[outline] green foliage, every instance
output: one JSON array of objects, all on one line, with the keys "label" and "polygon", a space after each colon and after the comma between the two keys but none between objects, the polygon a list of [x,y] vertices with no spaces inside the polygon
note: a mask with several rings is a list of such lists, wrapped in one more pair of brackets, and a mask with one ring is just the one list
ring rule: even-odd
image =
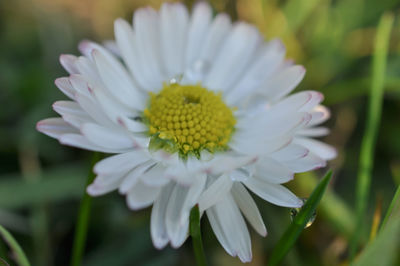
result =
[{"label": "green foliage", "polygon": [[359,165],[359,169],[356,187],[356,206],[357,222],[353,238],[351,244],[350,252],[352,257],[354,255],[357,249],[360,237],[364,228],[366,211],[368,198],[372,176],[372,172],[374,157],[375,146],[382,110],[384,86],[386,67],[386,63],[388,51],[390,35],[394,19],[393,15],[389,14],[385,14],[382,18],[379,24],[375,41],[375,48],[372,66],[372,79],[369,106],[368,109],[366,129],[364,134],[360,154]]},{"label": "green foliage", "polygon": [[[315,223],[300,235],[294,244],[294,237],[287,244],[293,244],[283,263],[290,265],[336,265],[350,263],[357,265],[370,265],[374,262],[389,266],[400,247],[394,236],[399,235],[397,212],[399,202],[398,175],[400,153],[399,128],[400,98],[400,21],[396,17],[393,22],[393,31],[389,32],[390,17],[379,24],[384,13],[400,14],[399,0],[285,0],[230,0],[224,1],[210,0],[216,12],[225,11],[233,17],[254,23],[267,38],[281,37],[288,51],[288,57],[305,66],[307,73],[298,90],[320,90],[325,96],[324,104],[330,107],[332,117],[325,125],[332,130],[325,140],[339,150],[339,158],[329,164],[336,174],[318,206],[318,213]],[[56,115],[51,109],[51,102],[67,99],[54,86],[54,78],[68,75],[59,65],[58,56],[63,53],[79,54],[77,44],[84,38],[100,41],[112,38],[112,21],[119,16],[130,20],[134,9],[151,3],[157,6],[161,0],[150,1],[136,0],[95,1],[62,0],[58,1],[17,0],[13,1],[0,1],[0,126],[0,223],[7,227],[35,265],[68,265],[73,244],[73,236],[79,205],[85,186],[85,178],[88,173],[88,153],[62,146],[58,142],[36,132],[35,123],[41,119]],[[92,200],[92,216],[88,223],[86,248],[82,260],[84,265],[192,265],[194,260],[191,244],[186,244],[177,250],[167,248],[161,251],[154,249],[149,232],[149,211],[132,212],[127,208],[123,198],[117,192]],[[253,264],[264,265],[290,220],[288,211],[260,201],[258,205],[269,232],[265,239],[253,234]],[[207,261],[212,265],[232,265],[237,259],[230,260],[213,235],[208,224],[203,220],[202,234]],[[321,171],[299,175],[287,185],[299,196],[308,196],[317,185]],[[380,195],[384,211],[389,206],[377,236],[372,242],[367,243],[375,199]],[[356,261],[349,262],[347,246],[356,229],[360,231]],[[9,247],[0,241],[0,257],[12,258]],[[355,184],[358,167],[366,170],[361,183]],[[353,211],[355,187],[359,189],[357,201],[358,212]],[[365,128],[367,132],[361,153],[360,144]],[[367,115],[365,108],[368,98],[372,107]],[[374,36],[380,42],[379,49],[374,49]],[[365,224],[365,230],[360,230],[360,220]],[[194,0],[186,0],[187,5],[193,5]],[[395,169],[397,174],[391,174],[390,168]],[[358,157],[364,158],[359,165]],[[34,173],[35,178],[28,178]]]},{"label": "green foliage", "polygon": [[80,165],[64,165],[54,169],[50,169],[41,175],[40,179],[32,181],[28,181],[21,178],[18,174],[6,175],[1,176],[0,181],[0,204],[1,208],[13,209],[30,207],[36,204],[48,202],[53,202],[53,203],[65,201],[71,199],[77,199],[81,197],[85,182],[82,176],[85,176],[84,172]]},{"label": "green foliage", "polygon": [[329,171],[322,179],[319,183],[315,188],[310,196],[304,205],[301,210],[296,216],[274,248],[269,259],[269,266],[278,265],[294,244],[308,222],[312,217],[331,179],[332,175],[332,171]]},{"label": "green foliage", "polygon": [[3,240],[8,244],[14,256],[15,260],[19,266],[30,266],[30,264],[24,252],[18,243],[14,238],[4,227],[0,225],[0,235]]},{"label": "green foliage", "polygon": [[395,265],[395,261],[399,253],[398,252],[400,248],[400,217],[399,212],[380,232],[373,242],[368,245],[354,262],[350,266],[375,266],[373,265],[388,266]]},{"label": "green foliage", "polygon": [[94,166],[102,157],[100,153],[94,153],[91,165],[86,183],[83,189],[83,196],[80,205],[77,223],[76,224],[75,234],[71,262],[71,266],[77,266],[81,265],[82,258],[86,242],[88,226],[91,210],[91,203],[92,199],[91,198],[86,191],[85,187],[86,187],[94,181],[96,175],[92,170]]}]

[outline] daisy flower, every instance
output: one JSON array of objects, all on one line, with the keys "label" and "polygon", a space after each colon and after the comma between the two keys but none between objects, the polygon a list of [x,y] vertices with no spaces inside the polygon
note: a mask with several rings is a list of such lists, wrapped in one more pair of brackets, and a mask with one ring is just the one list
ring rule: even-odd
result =
[{"label": "daisy flower", "polygon": [[319,104],[323,99],[322,94],[314,91],[304,91],[287,96],[303,78],[306,69],[285,59],[285,48],[279,40],[266,41],[255,27],[243,22],[232,23],[226,14],[213,15],[211,7],[205,3],[198,3],[190,14],[183,4],[162,4],[160,11],[149,8],[141,8],[134,13],[133,25],[121,19],[115,20],[115,42],[108,42],[106,46],[84,40],[79,46],[82,56],[61,55],[60,62],[70,75],[56,80],[56,86],[72,100],[55,102],[53,108],[61,117],[42,120],[36,125],[39,131],[57,139],[63,144],[94,151],[115,154],[95,164],[96,180],[86,189],[90,195],[97,196],[116,190],[125,195],[129,209],[136,210],[152,206],[151,219],[151,236],[155,247],[162,248],[169,243],[176,248],[183,244],[188,235],[189,214],[192,207],[198,203],[201,212],[206,214],[217,238],[227,252],[245,262],[252,258],[250,235],[244,219],[261,235],[265,236],[267,232],[259,211],[248,190],[270,203],[286,207],[301,207],[302,201],[281,184],[292,180],[295,173],[304,172],[325,166],[326,161],[336,156],[334,148],[312,138],[327,135],[328,129],[318,126],[330,116],[328,110]]}]

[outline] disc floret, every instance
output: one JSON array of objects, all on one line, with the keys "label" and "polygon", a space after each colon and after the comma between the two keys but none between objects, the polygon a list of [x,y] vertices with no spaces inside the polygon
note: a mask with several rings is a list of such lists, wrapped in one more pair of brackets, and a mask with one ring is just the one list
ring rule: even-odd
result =
[{"label": "disc floret", "polygon": [[150,144],[150,148],[158,149],[162,148],[170,152],[178,152],[185,157],[191,153],[199,155],[202,150],[206,149],[211,152],[219,150],[225,150],[232,134],[236,121],[232,111],[222,100],[222,95],[206,89],[199,84],[195,85],[164,84],[163,88],[158,94],[150,93],[150,99],[148,108],[144,110],[144,116],[149,126],[149,133],[151,137]]}]

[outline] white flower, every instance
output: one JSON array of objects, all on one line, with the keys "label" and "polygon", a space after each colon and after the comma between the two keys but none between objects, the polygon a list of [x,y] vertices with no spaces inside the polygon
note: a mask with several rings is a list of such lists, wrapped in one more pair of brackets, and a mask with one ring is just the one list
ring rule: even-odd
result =
[{"label": "white flower", "polygon": [[284,207],[300,207],[303,202],[281,184],[293,179],[294,174],[325,166],[327,160],[337,155],[332,147],[311,138],[326,135],[329,130],[317,126],[329,117],[329,111],[319,104],[324,97],[318,92],[306,91],[287,96],[303,78],[306,69],[284,60],[285,49],[279,40],[265,41],[255,27],[242,22],[232,24],[227,14],[220,14],[213,18],[210,6],[205,3],[198,3],[190,16],[183,4],[163,4],[159,12],[147,7],[135,11],[133,26],[121,19],[115,21],[115,41],[107,48],[85,40],[79,47],[84,56],[62,55],[59,60],[71,76],[56,79],[56,86],[72,100],[55,102],[53,108],[63,118],[49,118],[37,123],[38,130],[57,139],[63,144],[90,150],[116,154],[97,163],[94,168],[97,178],[87,189],[89,195],[98,196],[117,189],[125,195],[130,209],[135,210],[153,205],[151,217],[151,234],[154,245],[161,249],[169,243],[176,249],[187,239],[189,210],[196,204],[205,212],[218,239],[228,253],[245,261],[251,261],[251,240],[243,215],[259,234],[265,236],[267,232],[257,207],[247,189],[269,202]]}]

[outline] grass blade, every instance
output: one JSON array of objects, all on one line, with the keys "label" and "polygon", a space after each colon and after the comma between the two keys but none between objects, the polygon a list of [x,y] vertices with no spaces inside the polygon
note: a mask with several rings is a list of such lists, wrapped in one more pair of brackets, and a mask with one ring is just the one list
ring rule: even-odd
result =
[{"label": "grass blade", "polygon": [[0,235],[9,246],[13,253],[16,261],[18,265],[23,266],[30,266],[30,264],[24,252],[18,243],[14,238],[4,227],[0,225]]},{"label": "grass blade", "polygon": [[390,220],[392,216],[396,213],[400,214],[400,184],[397,189],[385,216],[382,222],[380,229],[380,231],[383,230],[383,229],[388,221],[389,220]]},{"label": "grass blade", "polygon": [[387,224],[379,233],[375,240],[368,245],[363,251],[360,255],[350,266],[361,266],[376,265],[383,266],[398,265],[395,262],[398,252],[400,244],[400,216],[398,212]]},{"label": "grass blade", "polygon": [[[331,227],[334,230],[339,234],[347,239],[350,239],[354,231],[355,223],[355,216],[349,205],[337,194],[332,190],[328,188],[325,192],[324,196],[319,205],[319,212],[318,217],[323,217],[324,219]],[[296,174],[297,178],[290,185],[290,187],[296,187],[296,191],[303,195],[310,195],[319,182],[319,178],[317,177],[316,173],[312,172],[305,172],[307,173]]]},{"label": "grass blade", "polygon": [[375,144],[380,121],[385,78],[386,64],[390,34],[392,28],[394,17],[390,14],[384,14],[379,23],[375,43],[375,47],[372,65],[372,80],[366,127],[361,146],[361,149],[359,161],[359,168],[356,189],[356,229],[350,244],[350,258],[353,258],[357,251],[362,233],[364,229],[363,225],[365,217],[370,187],[372,170],[374,157]]},{"label": "grass blade", "polygon": [[332,176],[332,171],[328,171],[328,172],[314,189],[311,195],[304,205],[301,210],[287,229],[275,247],[271,255],[268,265],[272,266],[274,265],[278,265],[294,244],[297,239],[307,223],[312,216],[318,205],[323,195]]}]

